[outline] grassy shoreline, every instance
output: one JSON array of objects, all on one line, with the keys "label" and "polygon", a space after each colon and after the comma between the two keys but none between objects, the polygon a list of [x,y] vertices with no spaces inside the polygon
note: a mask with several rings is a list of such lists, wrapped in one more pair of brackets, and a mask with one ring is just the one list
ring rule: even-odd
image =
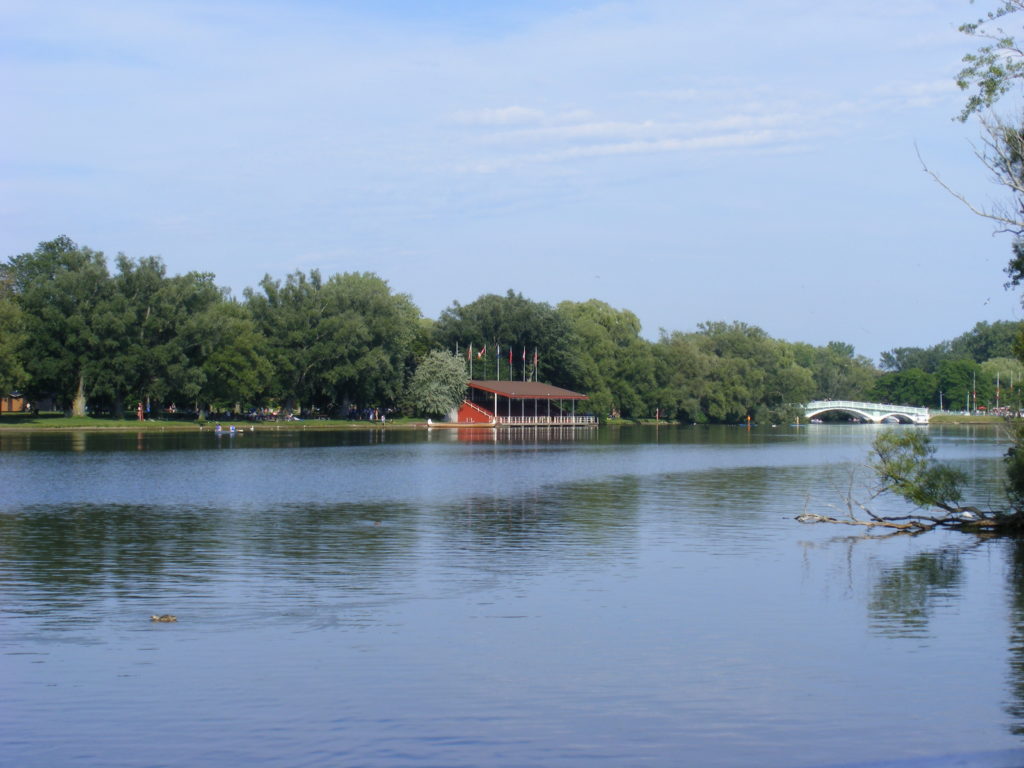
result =
[{"label": "grassy shoreline", "polygon": [[140,421],[135,418],[117,419],[110,417],[68,417],[58,414],[5,414],[0,415],[0,431],[95,431],[158,432],[165,431],[194,432],[200,429],[211,430],[219,423],[225,430],[233,426],[240,430],[273,431],[395,429],[414,429],[426,427],[426,420],[405,418],[390,420],[384,423],[377,421],[321,420],[254,422],[245,419],[225,420],[208,420],[202,423],[196,421],[149,419]]},{"label": "grassy shoreline", "polygon": [[1004,417],[984,414],[967,415],[957,414],[933,414],[930,418],[930,425],[1001,425],[1005,423]]}]

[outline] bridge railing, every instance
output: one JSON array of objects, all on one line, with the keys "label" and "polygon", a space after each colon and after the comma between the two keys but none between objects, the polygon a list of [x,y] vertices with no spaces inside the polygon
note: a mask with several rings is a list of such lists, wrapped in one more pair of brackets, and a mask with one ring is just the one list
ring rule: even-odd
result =
[{"label": "bridge railing", "polygon": [[929,408],[922,407],[877,403],[836,400],[827,400],[808,403],[806,407],[809,411],[828,408],[851,408],[863,411],[871,411],[913,414],[924,416],[929,414]]}]

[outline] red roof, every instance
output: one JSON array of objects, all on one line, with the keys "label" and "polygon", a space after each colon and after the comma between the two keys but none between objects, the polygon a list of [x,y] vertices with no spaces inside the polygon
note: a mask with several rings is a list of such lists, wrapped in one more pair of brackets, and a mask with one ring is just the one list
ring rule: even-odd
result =
[{"label": "red roof", "polygon": [[538,382],[497,381],[493,380],[472,380],[468,382],[469,387],[514,399],[583,400],[588,399],[587,395],[558,387]]}]

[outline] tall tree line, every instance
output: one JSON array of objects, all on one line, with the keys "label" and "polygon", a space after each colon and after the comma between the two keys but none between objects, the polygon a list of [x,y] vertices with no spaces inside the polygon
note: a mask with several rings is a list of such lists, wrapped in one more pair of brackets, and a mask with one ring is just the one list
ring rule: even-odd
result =
[{"label": "tall tree line", "polygon": [[[656,416],[688,422],[778,421],[794,416],[794,406],[812,399],[882,399],[931,406],[945,380],[938,377],[940,363],[918,373],[908,362],[934,353],[898,347],[882,357],[891,370],[883,374],[847,343],[835,341],[821,347],[775,339],[758,326],[725,322],[702,323],[693,332],[663,331],[655,342],[642,337],[638,316],[595,299],[549,305],[513,292],[484,295],[465,305],[455,302],[435,320],[424,318],[409,296],[392,291],[385,280],[371,273],[323,274],[297,271],[279,280],[268,276],[237,300],[216,284],[213,274],[196,272],[170,276],[159,257],[132,259],[119,253],[110,269],[104,256],[61,236],[0,265],[0,387],[19,390],[32,400],[52,397],[68,413],[107,411],[119,416],[140,401],[203,412],[269,405],[336,415],[367,406],[404,407],[412,415],[437,396],[417,397],[432,381],[430,375],[415,376],[419,364],[444,365],[433,353],[443,351],[458,356],[459,364],[472,362],[474,378],[532,378],[589,394],[589,410],[602,417],[647,418]],[[976,366],[1006,353],[1016,331],[1012,324],[980,324],[972,332],[940,346],[951,365],[968,355]],[[892,385],[893,376],[925,380],[906,392]]]}]

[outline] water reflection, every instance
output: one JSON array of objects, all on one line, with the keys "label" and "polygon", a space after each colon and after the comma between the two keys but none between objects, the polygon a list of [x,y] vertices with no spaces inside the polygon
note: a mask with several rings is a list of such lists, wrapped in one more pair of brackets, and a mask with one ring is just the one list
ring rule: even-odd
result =
[{"label": "water reflection", "polygon": [[[171,600],[175,611],[204,612],[227,621],[245,612],[252,621],[280,612],[280,606],[298,596],[305,609],[318,603],[317,585],[328,583],[335,595],[396,590],[415,564],[410,556],[416,541],[413,510],[399,506],[339,505],[266,510],[250,514],[222,510],[128,506],[81,506],[69,509],[31,509],[19,514],[0,516],[0,591],[12,598],[5,612],[13,616],[36,616],[48,629],[59,628],[73,615],[75,626],[119,615],[143,615]],[[296,592],[295,582],[314,588]],[[254,599],[254,592],[264,594],[266,599]]]},{"label": "water reflection", "polygon": [[897,566],[884,568],[874,587],[868,605],[872,629],[884,636],[922,638],[928,636],[930,616],[937,606],[951,604],[960,597],[963,577],[962,547],[951,546],[910,556]]},{"label": "water reflection", "polygon": [[1013,700],[1007,704],[1006,709],[1012,719],[1011,726],[1012,733],[1024,736],[1024,540],[1016,540],[1007,543],[1007,554],[1009,566],[1009,607],[1010,611],[1009,664],[1010,670],[1009,685]]},{"label": "water reflection", "polygon": [[[226,439],[207,435],[85,435],[83,452],[67,437],[0,438],[0,568],[2,671],[9,706],[0,708],[0,751],[21,766],[45,743],[53,764],[70,765],[82,754],[109,756],[110,764],[139,765],[189,744],[188,764],[314,765],[556,765],[689,764],[710,766],[825,765],[842,758],[863,763],[1016,745],[1006,720],[1024,727],[1024,554],[1013,549],[1011,669],[1005,667],[1006,629],[993,627],[1007,612],[986,590],[1005,595],[1004,548],[954,534],[869,539],[843,535],[852,529],[795,524],[809,492],[826,486],[828,470],[862,460],[869,430],[772,431],[683,428],[543,436],[537,433],[462,439],[457,433],[262,433]],[[998,463],[999,448],[960,440],[953,447],[959,461]],[[151,625],[154,612],[179,615],[174,625]],[[981,622],[967,612],[981,604],[992,612]],[[892,726],[914,712],[914,729]]]}]

